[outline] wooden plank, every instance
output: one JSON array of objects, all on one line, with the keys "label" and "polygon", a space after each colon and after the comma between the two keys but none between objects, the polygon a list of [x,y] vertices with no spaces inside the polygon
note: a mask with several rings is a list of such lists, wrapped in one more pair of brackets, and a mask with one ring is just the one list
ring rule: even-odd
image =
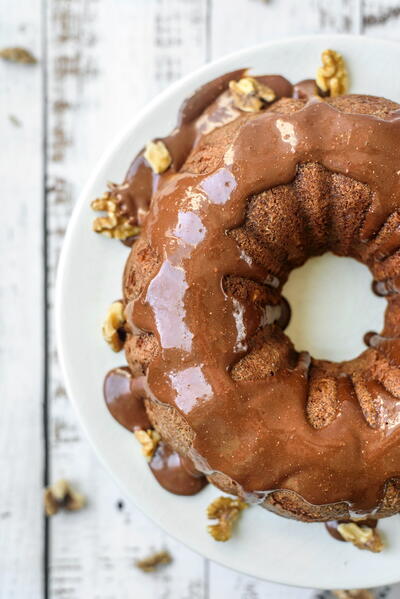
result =
[{"label": "wooden plank", "polygon": [[[0,489],[0,597],[42,597],[43,523],[41,501],[42,451],[41,447],[42,343],[43,328],[41,251],[42,233],[42,68],[0,63],[0,78],[3,83],[0,98],[0,118],[3,147],[8,148],[0,167],[4,197],[16,199],[6,205],[6,230],[0,238],[0,307],[4,315],[0,327],[0,355],[2,411],[2,426],[0,468],[8,474]],[[135,110],[171,81],[201,64],[208,55],[206,0],[141,0],[116,3],[111,0],[49,0],[49,132],[49,276],[53,285],[57,257],[71,207],[86,176],[102,149]],[[124,500],[122,506],[120,492],[101,469],[82,435],[66,398],[56,360],[53,332],[50,328],[50,388],[51,410],[49,417],[52,479],[65,475],[90,496],[89,508],[80,514],[61,514],[51,521],[50,595],[73,598],[130,596],[140,592],[141,597],[208,597],[207,563],[166,536]],[[357,31],[359,2],[341,0],[265,1],[259,0],[214,0],[212,35],[214,56],[281,35],[321,31]],[[25,3],[3,0],[0,9],[0,32],[2,44],[27,46],[40,56],[41,44],[41,0]],[[235,574],[214,564],[210,573],[210,598],[306,597],[303,591],[292,591]],[[367,34],[398,39],[399,3],[386,0],[365,0],[363,25]],[[174,565],[154,576],[141,573],[132,567],[134,559],[160,547],[168,547],[176,559]],[[49,301],[52,307],[53,291],[50,287]],[[29,262],[24,248],[29,247]]]},{"label": "wooden plank", "polygon": [[[255,0],[237,0],[233,3],[229,0],[215,0],[212,4],[211,33],[211,59],[241,48],[286,36],[313,33],[358,33],[360,29],[360,0],[287,0],[283,2]],[[315,594],[310,590],[306,591],[298,589],[293,590],[238,574],[211,562],[209,572],[209,587],[210,599],[217,599],[223,595],[234,599],[246,599],[290,597],[297,598],[311,598]]]},{"label": "wooden plank", "polygon": [[[48,142],[49,282],[50,323],[52,322],[53,288],[56,265],[68,218],[79,191],[102,150],[140,107],[164,86],[202,63],[206,55],[206,0],[143,0],[119,2],[112,0],[51,0],[47,17],[49,80],[48,84],[49,138]],[[169,538],[125,500],[120,509],[121,493],[99,464],[81,431],[65,392],[56,357],[53,330],[50,326],[50,346],[51,366],[49,376],[50,404],[49,421],[51,479],[68,477],[89,497],[89,505],[82,513],[57,515],[50,522],[49,596],[76,599],[140,596],[144,599],[167,597],[203,599],[206,595],[203,559]],[[174,557],[174,563],[155,575],[144,574],[133,566],[135,559],[162,547],[168,548]]]},{"label": "wooden plank", "polygon": [[242,575],[222,567],[217,564],[212,564],[212,574],[210,580],[210,599],[220,599],[226,597],[230,599],[322,599],[325,597],[328,599],[328,595],[319,594],[311,589],[303,589],[285,586],[266,582],[250,577]]},{"label": "wooden plank", "polygon": [[[2,159],[0,163],[0,178],[2,185],[3,224],[0,239],[0,386],[1,408],[0,463],[2,480],[0,487],[0,596],[5,598],[38,597],[42,594],[43,559],[42,456],[43,334],[43,282],[42,269],[43,213],[43,191],[42,64],[24,65],[0,61],[0,125],[2,149]],[[0,38],[2,47],[13,46],[25,47],[41,60],[41,0],[32,0],[28,3],[16,3],[12,0],[3,0],[0,6]]]},{"label": "wooden plank", "polygon": [[212,4],[211,35],[211,44],[212,58],[249,46],[290,35],[301,35],[313,33],[358,33],[360,28],[359,17],[359,0],[291,0],[279,1],[245,0],[237,0],[233,3],[229,0],[215,0]]},{"label": "wooden plank", "polygon": [[363,17],[362,19],[363,31],[366,35],[370,35],[376,37],[381,37],[387,39],[400,40],[400,2],[395,0],[363,0]]}]

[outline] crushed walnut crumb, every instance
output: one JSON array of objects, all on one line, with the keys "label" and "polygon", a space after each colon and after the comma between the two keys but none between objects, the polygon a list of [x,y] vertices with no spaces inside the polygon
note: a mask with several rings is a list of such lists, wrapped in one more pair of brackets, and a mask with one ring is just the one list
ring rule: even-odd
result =
[{"label": "crushed walnut crumb", "polygon": [[334,97],[345,94],[348,89],[348,74],[345,62],[341,54],[331,49],[327,49],[321,53],[322,66],[318,68],[316,76],[316,82],[319,89],[330,96]]},{"label": "crushed walnut crumb", "polygon": [[260,289],[257,288],[253,290],[252,294],[251,299],[254,303],[259,302],[262,297],[262,293]]},{"label": "crushed walnut crumb", "polygon": [[331,591],[332,596],[338,599],[374,599],[374,595],[366,589],[356,589],[352,590],[337,590]]},{"label": "crushed walnut crumb", "polygon": [[86,500],[84,496],[76,492],[65,479],[60,479],[44,490],[44,501],[45,511],[47,516],[53,516],[61,509],[69,511],[77,511],[83,508],[86,503]]},{"label": "crushed walnut crumb", "polygon": [[141,449],[144,456],[149,460],[152,458],[157,448],[160,441],[160,436],[157,431],[151,429],[146,430],[138,430],[134,431],[134,435],[141,445]]},{"label": "crushed walnut crumb", "polygon": [[151,167],[154,173],[160,174],[166,171],[170,166],[172,162],[172,158],[165,144],[160,140],[158,141],[152,141],[147,144],[144,153],[144,157],[148,163]]},{"label": "crushed walnut crumb", "polygon": [[168,551],[164,550],[162,551],[153,553],[147,557],[136,561],[135,564],[138,568],[145,572],[152,572],[161,566],[169,564],[174,560],[171,555]]},{"label": "crushed walnut crumb", "polygon": [[21,121],[15,115],[11,114],[8,117],[9,121],[16,127],[21,127],[22,125]]},{"label": "crushed walnut crumb", "polygon": [[242,511],[249,506],[241,499],[222,496],[213,501],[207,508],[207,515],[208,519],[213,519],[218,520],[218,523],[207,527],[208,531],[215,540],[224,542],[230,539],[232,535],[234,525]]},{"label": "crushed walnut crumb", "polygon": [[269,87],[263,84],[253,77],[245,77],[237,81],[233,80],[228,84],[233,97],[234,106],[240,110],[247,112],[259,112],[266,104],[275,100],[276,96],[275,92]]},{"label": "crushed walnut crumb", "polygon": [[357,548],[374,552],[381,552],[384,546],[383,542],[377,530],[364,525],[360,525],[354,522],[345,523],[339,524],[337,528],[338,531],[345,541],[353,543]]},{"label": "crushed walnut crumb", "polygon": [[91,202],[91,208],[95,211],[102,211],[107,213],[107,216],[101,217],[97,217],[93,222],[93,230],[97,233],[101,234],[107,237],[122,240],[138,236],[140,232],[140,227],[131,224],[128,216],[121,211],[117,198],[118,192],[128,188],[127,184],[119,185],[112,183],[108,183],[108,190],[99,198],[97,198]]},{"label": "crushed walnut crumb", "polygon": [[37,60],[33,54],[28,50],[24,48],[20,47],[8,47],[0,50],[0,58],[1,58],[10,62],[20,63],[27,64],[33,64],[37,63]]},{"label": "crushed walnut crumb", "polygon": [[126,320],[124,312],[124,307],[122,301],[114,301],[108,309],[107,314],[102,326],[102,332],[104,340],[107,342],[113,351],[118,352],[122,349],[125,341],[126,332],[124,327]]}]

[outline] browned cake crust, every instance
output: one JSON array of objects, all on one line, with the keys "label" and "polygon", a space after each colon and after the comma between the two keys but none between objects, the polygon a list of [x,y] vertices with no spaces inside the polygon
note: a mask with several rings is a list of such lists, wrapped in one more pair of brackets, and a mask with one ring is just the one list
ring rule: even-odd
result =
[{"label": "browned cake crust", "polygon": [[[392,207],[384,212],[376,229],[371,232],[368,216],[375,207],[375,188],[314,161],[300,162],[291,182],[265,189],[248,197],[243,222],[225,233],[256,264],[262,268],[266,279],[279,281],[276,286],[243,276],[226,274],[221,281],[226,295],[244,305],[251,303],[258,307],[281,307],[281,290],[291,270],[302,265],[310,257],[331,251],[340,256],[349,256],[367,265],[375,278],[387,290],[391,287],[387,282],[400,274],[400,213]],[[307,369],[307,397],[304,407],[307,426],[321,434],[338,424],[345,401],[357,409],[373,431],[385,431],[393,435],[398,423],[398,401],[400,397],[400,368],[394,350],[383,350],[382,338],[393,339],[400,335],[400,300],[397,294],[388,292],[385,325],[380,337],[372,336],[370,347],[357,358],[349,362],[337,363],[312,359]],[[233,381],[240,383],[263,381],[268,385],[283,372],[295,371],[301,358],[278,324],[273,322],[259,327],[248,341],[248,348],[233,364],[230,371]],[[200,137],[178,172],[204,176],[222,167],[226,150],[242,132],[244,124],[259,117],[243,113],[240,117]],[[317,505],[310,503],[292,488],[289,480],[288,487],[269,492],[262,499],[263,506],[281,515],[305,521],[323,521],[337,518],[346,519],[351,515],[349,498],[343,490],[343,499]],[[145,227],[142,235],[133,247],[125,268],[124,281],[124,297],[126,305],[131,305],[145,293],[163,263],[163,255],[151,243]],[[150,420],[166,442],[183,455],[191,454],[196,434],[183,413],[175,406],[154,395],[146,399],[146,407]],[[383,121],[390,120],[399,106],[388,100],[366,96],[344,96],[326,101],[341,113],[373,116]],[[154,332],[131,329],[125,345],[126,357],[131,368],[136,370],[139,362],[145,371],[161,351],[159,340]],[[400,483],[394,477],[387,481],[383,470],[381,483],[382,491],[377,504],[367,508],[378,517],[388,516],[400,510]],[[210,481],[225,492],[246,496],[242,485],[236,482],[227,474],[219,471],[207,472]],[[271,105],[269,112],[283,116],[296,114],[304,108],[306,100],[284,98]],[[369,168],[379,168],[379,157]],[[158,215],[150,213],[153,224]],[[341,497],[340,489],[331,496]],[[257,146],[250,150],[257,154]]]}]

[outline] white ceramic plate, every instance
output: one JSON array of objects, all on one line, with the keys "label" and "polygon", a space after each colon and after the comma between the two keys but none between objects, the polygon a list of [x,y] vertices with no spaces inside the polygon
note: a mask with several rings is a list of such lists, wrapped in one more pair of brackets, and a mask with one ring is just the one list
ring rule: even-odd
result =
[{"label": "white ceramic plate", "polygon": [[[246,512],[233,539],[225,544],[215,542],[206,532],[205,508],[220,492],[210,485],[195,497],[181,497],[170,494],[158,485],[148,468],[132,435],[117,424],[108,413],[102,398],[103,375],[111,368],[125,362],[122,354],[114,356],[101,338],[100,325],[110,301],[121,295],[121,275],[128,250],[121,244],[91,233],[92,212],[89,206],[90,200],[102,193],[108,180],[121,181],[134,154],[151,138],[166,134],[174,127],[180,103],[202,84],[225,72],[242,67],[251,67],[255,73],[281,73],[294,82],[313,75],[322,50],[330,46],[344,54],[351,72],[351,91],[385,96],[400,101],[400,79],[393,76],[395,65],[400,64],[400,44],[348,36],[315,36],[272,42],[228,56],[202,68],[173,85],[153,101],[135,118],[107,152],[85,187],[74,211],[66,236],[59,267],[56,301],[56,313],[59,353],[69,395],[75,406],[83,426],[99,457],[134,503],[170,534],[201,554],[233,569],[271,581],[316,588],[340,588],[371,587],[398,581],[400,577],[400,517],[393,517],[383,522],[381,529],[388,535],[389,547],[379,555],[358,551],[352,545],[336,542],[330,538],[321,524],[305,524],[280,518],[260,508],[252,508]],[[347,342],[346,325],[355,328],[360,337],[350,348],[353,355],[362,349],[361,332],[379,328],[382,314],[381,302],[366,290],[371,278],[366,269],[348,259],[343,261],[344,269],[338,268],[339,259],[327,256],[305,267],[301,278],[290,280],[287,295],[299,309],[300,319],[295,316],[290,328],[297,344],[328,358],[341,357],[340,351]],[[333,301],[331,292],[323,296],[320,313],[311,315],[306,307],[316,279],[312,272],[326,273],[328,266],[333,293],[339,278],[350,283],[354,280],[361,290],[358,301],[364,301],[364,311],[360,311],[359,304],[346,302],[346,294],[341,292]],[[315,330],[315,318],[323,326],[337,303],[348,307],[338,322],[328,344],[324,343],[330,331],[311,337],[306,331]]]}]

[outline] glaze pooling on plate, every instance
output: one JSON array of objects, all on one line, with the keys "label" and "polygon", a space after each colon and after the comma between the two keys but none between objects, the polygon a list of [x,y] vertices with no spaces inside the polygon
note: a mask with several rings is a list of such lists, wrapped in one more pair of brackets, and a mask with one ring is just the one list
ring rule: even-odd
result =
[{"label": "glaze pooling on plate", "polygon": [[127,429],[133,431],[137,429],[146,429],[153,428],[146,412],[143,400],[144,389],[140,375],[133,377],[129,368],[125,366],[122,366],[109,371],[105,378],[103,391],[106,404],[113,417],[123,426]]},{"label": "glaze pooling on plate", "polygon": [[[136,369],[136,376],[132,376],[131,370],[127,367],[119,367],[111,370],[105,377],[103,393],[107,407],[114,418],[125,428],[131,431],[152,429],[152,425],[146,412],[144,404],[144,389],[143,385],[144,377]],[[180,495],[192,495],[199,492],[207,483],[206,478],[198,471],[194,467],[190,459],[181,456],[165,443],[160,442],[153,455],[149,460],[149,468],[161,486],[172,493]]]}]

